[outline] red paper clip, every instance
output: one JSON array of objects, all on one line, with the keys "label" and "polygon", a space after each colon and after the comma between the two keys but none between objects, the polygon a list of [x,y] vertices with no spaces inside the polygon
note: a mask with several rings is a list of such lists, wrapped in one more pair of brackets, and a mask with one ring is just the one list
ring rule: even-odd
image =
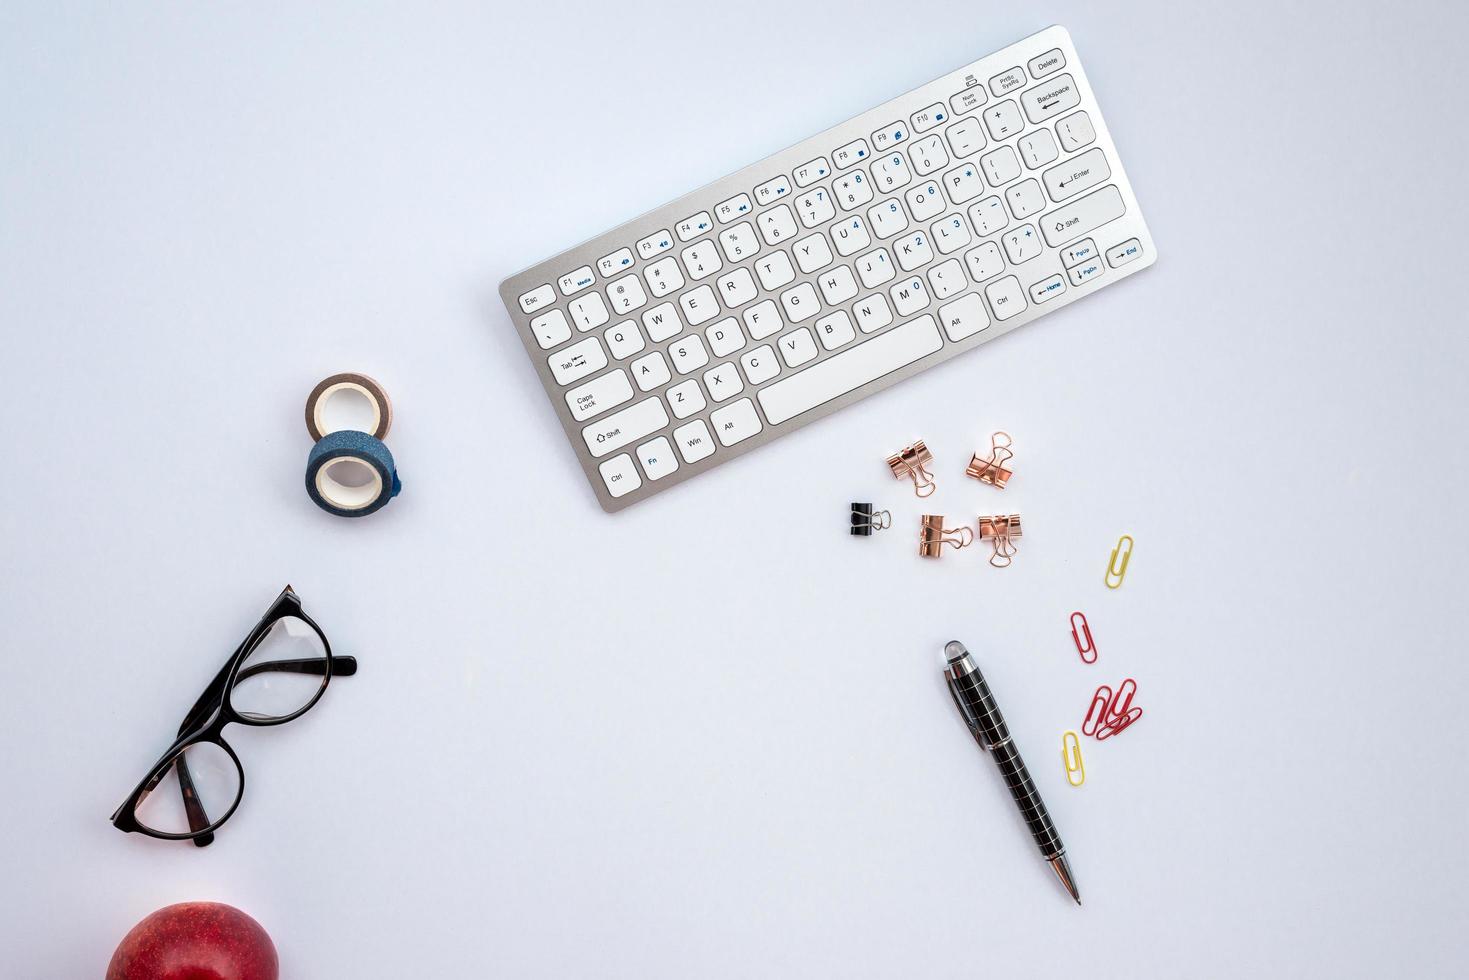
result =
[{"label": "red paper clip", "polygon": [[1094,694],[1081,729],[1083,735],[1095,736],[1098,727],[1106,723],[1108,707],[1113,697],[1113,690],[1108,685],[1100,685]]},{"label": "red paper clip", "polygon": [[1141,718],[1144,709],[1131,705],[1137,689],[1135,679],[1127,678],[1114,690],[1106,685],[1101,685],[1095,691],[1082,726],[1082,733],[1103,740],[1121,732]]},{"label": "red paper clip", "polygon": [[1103,726],[1099,727],[1095,735],[1096,740],[1104,740],[1121,732],[1142,717],[1143,711],[1142,707],[1134,707],[1123,716],[1110,721]]},{"label": "red paper clip", "polygon": [[[1082,661],[1087,664],[1095,663],[1097,659],[1097,650],[1085,615],[1079,611],[1071,613],[1070,621],[1073,639]],[[1080,631],[1078,633],[1078,619]]]}]

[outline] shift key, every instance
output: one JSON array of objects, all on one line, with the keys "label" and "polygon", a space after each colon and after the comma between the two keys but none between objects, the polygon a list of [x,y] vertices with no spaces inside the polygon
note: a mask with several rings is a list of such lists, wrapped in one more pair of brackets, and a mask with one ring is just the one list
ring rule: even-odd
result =
[{"label": "shift key", "polygon": [[1101,226],[1122,216],[1126,211],[1119,189],[1114,185],[1109,185],[1050,213],[1042,217],[1040,223],[1048,245],[1054,247],[1088,233]]},{"label": "shift key", "polygon": [[654,396],[592,424],[581,430],[592,457],[599,458],[611,453],[630,443],[667,426],[669,422],[668,416],[659,397]]}]

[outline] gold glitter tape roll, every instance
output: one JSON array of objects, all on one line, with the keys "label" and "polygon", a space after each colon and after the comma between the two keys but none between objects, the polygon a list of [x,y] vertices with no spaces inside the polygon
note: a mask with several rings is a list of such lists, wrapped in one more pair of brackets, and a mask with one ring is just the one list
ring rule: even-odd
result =
[{"label": "gold glitter tape roll", "polygon": [[341,373],[326,378],[314,388],[307,400],[305,408],[305,423],[312,439],[318,441],[337,429],[329,428],[324,419],[324,407],[338,392],[353,391],[365,396],[373,408],[373,420],[371,429],[364,430],[378,440],[384,439],[390,430],[392,419],[391,403],[383,387],[368,376],[355,373]]}]

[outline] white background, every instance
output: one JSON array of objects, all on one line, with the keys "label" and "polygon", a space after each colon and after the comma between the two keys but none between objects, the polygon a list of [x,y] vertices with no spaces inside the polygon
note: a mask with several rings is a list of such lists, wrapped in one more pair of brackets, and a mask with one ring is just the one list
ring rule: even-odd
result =
[{"label": "white background", "polygon": [[[96,976],[130,924],[163,903],[210,898],[242,906],[270,930],[289,980],[420,977],[1450,976],[1466,971],[1465,601],[1466,244],[1464,6],[1450,2],[1177,4],[743,3],[709,7],[631,1],[592,5],[15,4],[0,7],[0,532],[2,973],[31,980]],[[1156,268],[614,518],[598,510],[494,291],[504,275],[1054,22],[1069,26],[1159,245]],[[209,850],[117,834],[105,818],[153,760],[198,691],[286,581],[360,671],[286,728],[229,732],[249,775],[246,801]],[[351,369],[377,376],[392,394],[402,497],[360,523],[325,516],[305,498],[303,398],[321,376]],[[993,767],[967,739],[939,679],[938,649],[954,636],[977,652],[1064,836],[1087,904],[1072,907],[1035,853]],[[1023,513],[1026,533],[1011,570],[988,569],[978,548],[922,564],[913,552],[917,516],[933,508],[962,520],[1001,509]],[[1136,677],[1145,718],[1116,740],[1086,744],[1086,786],[1065,786],[1058,748],[1098,683]],[[926,508],[886,473],[883,457],[918,436],[935,450],[940,492]],[[999,427],[1016,437],[1015,479],[1003,494],[962,478],[963,462]],[[845,534],[850,499],[889,506],[897,529],[867,541]],[[1101,587],[1109,548],[1125,530],[1138,546],[1123,589]],[[1073,608],[1089,614],[1102,659],[1083,667],[1067,630]]]}]

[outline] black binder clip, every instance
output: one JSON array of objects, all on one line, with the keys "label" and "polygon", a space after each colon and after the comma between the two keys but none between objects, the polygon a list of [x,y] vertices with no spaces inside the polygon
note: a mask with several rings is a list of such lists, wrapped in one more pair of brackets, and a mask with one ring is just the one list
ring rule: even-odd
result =
[{"label": "black binder clip", "polygon": [[874,511],[873,503],[853,502],[851,505],[850,534],[858,536],[871,536],[874,531],[887,529],[891,527],[892,523],[890,512],[886,510]]}]

